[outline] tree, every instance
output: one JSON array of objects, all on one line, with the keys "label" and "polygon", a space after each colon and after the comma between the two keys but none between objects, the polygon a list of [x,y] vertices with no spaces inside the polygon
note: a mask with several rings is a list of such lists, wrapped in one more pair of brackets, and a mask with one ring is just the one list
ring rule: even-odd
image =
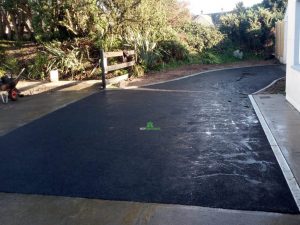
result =
[{"label": "tree", "polygon": [[169,24],[174,28],[182,27],[185,24],[191,22],[191,16],[190,12],[188,8],[188,2],[184,1],[177,2],[179,1],[175,0],[166,0],[166,5],[167,19]]},{"label": "tree", "polygon": [[[220,29],[232,42],[236,44],[241,48],[258,52],[262,52],[269,48],[273,48],[274,38],[274,34],[273,29],[277,20],[283,19],[283,11],[273,8],[275,4],[277,8],[280,2],[284,5],[284,1],[277,1],[269,0],[270,1],[265,1],[260,5],[259,5],[246,9],[240,4],[237,5],[237,9],[230,13],[221,16],[220,23]],[[271,3],[275,3],[272,6]]]},{"label": "tree", "polygon": [[17,40],[21,40],[23,37],[25,31],[31,35],[32,34],[31,25],[31,11],[29,6],[29,2],[26,0],[1,0],[0,3],[0,19],[2,26],[0,26],[0,35],[4,36],[5,30],[6,29],[8,29],[8,37],[9,39],[13,38],[12,34],[14,34],[14,38]]},{"label": "tree", "polygon": [[263,0],[262,4],[261,5],[262,7],[270,10],[275,11],[277,10],[278,11],[284,12],[287,6],[288,0]]}]

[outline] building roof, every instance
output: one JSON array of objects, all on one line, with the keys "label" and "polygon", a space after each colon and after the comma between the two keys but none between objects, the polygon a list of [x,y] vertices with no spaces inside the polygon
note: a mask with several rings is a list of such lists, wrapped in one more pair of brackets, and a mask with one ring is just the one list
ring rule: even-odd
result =
[{"label": "building roof", "polygon": [[214,24],[211,16],[209,15],[202,14],[200,15],[196,15],[192,17],[192,20],[197,23],[207,26],[214,26]]}]

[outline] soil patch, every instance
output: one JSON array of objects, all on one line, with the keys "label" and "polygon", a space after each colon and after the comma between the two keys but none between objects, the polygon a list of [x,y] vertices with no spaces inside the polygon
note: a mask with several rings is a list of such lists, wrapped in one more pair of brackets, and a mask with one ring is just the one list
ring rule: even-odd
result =
[{"label": "soil patch", "polygon": [[286,92],[285,93],[286,87],[286,78],[282,78],[284,79],[281,79],[276,82],[271,86],[259,93],[260,94],[285,94]]}]

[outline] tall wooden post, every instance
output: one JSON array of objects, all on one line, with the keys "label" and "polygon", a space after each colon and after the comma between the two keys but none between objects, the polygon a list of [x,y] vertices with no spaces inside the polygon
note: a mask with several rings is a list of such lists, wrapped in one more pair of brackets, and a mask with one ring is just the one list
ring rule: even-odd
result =
[{"label": "tall wooden post", "polygon": [[106,87],[106,81],[107,65],[107,58],[106,58],[104,50],[101,50],[101,64],[100,62],[102,73],[102,86],[104,90]]}]

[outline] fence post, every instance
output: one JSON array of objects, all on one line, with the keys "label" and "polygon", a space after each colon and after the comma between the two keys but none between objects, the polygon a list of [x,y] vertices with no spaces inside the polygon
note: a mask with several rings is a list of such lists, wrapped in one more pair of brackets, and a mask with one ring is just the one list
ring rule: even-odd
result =
[{"label": "fence post", "polygon": [[100,66],[101,64],[102,76],[102,86],[104,90],[106,87],[106,74],[107,62],[107,58],[105,57],[105,53],[103,49],[101,51],[101,62]]}]

